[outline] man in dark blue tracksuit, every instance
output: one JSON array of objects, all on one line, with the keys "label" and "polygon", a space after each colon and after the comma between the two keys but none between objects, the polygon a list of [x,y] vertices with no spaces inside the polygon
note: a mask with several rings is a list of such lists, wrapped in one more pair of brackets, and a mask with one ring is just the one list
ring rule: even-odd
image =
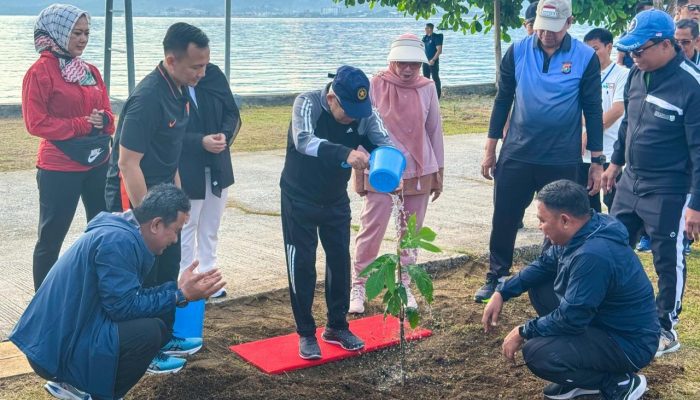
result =
[{"label": "man in dark blue tracksuit", "polygon": [[529,298],[539,316],[513,329],[503,342],[503,354],[513,361],[515,352],[522,347],[524,362],[536,376],[555,383],[545,388],[544,397],[561,400],[601,392],[605,399],[639,400],[647,386],[644,376],[635,373],[653,360],[659,338],[659,324],[656,315],[652,286],[638,258],[628,244],[628,235],[624,225],[611,217],[590,210],[587,193],[583,187],[567,180],[559,180],[544,186],[537,196],[537,215],[548,242],[540,257],[506,282],[494,295],[484,311],[483,323],[486,331],[490,331],[497,321],[503,302],[529,291]]},{"label": "man in dark blue tracksuit", "polygon": [[657,356],[678,350],[680,344],[674,328],[681,311],[686,272],[683,250],[684,231],[691,237],[696,237],[700,231],[700,111],[700,70],[686,58],[674,40],[675,27],[671,18],[663,11],[649,10],[639,13],[634,19],[627,34],[616,44],[620,49],[631,52],[636,64],[629,74],[624,97],[626,115],[621,124],[610,167],[603,176],[603,190],[610,190],[623,165],[627,165],[617,186],[617,192],[611,213],[628,228],[631,246],[636,242],[640,229],[644,228],[650,236],[655,268],[658,278],[657,310],[662,330]]},{"label": "man in dark blue tracksuit", "polygon": [[349,250],[351,213],[347,189],[347,183],[351,175],[350,167],[362,170],[368,166],[367,154],[356,150],[359,145],[370,151],[379,146],[392,144],[381,118],[371,105],[369,94],[369,80],[361,70],[347,66],[339,67],[333,82],[324,89],[300,94],[295,100],[289,132],[285,163],[280,182],[281,190],[281,216],[287,263],[291,303],[299,337],[299,356],[304,359],[317,359],[322,357],[315,335],[316,326],[312,313],[312,307],[316,282],[316,254],[319,237],[326,254],[326,275],[325,294],[328,311],[328,323],[322,338],[326,342],[339,345],[347,350],[360,350],[365,343],[349,331],[346,316],[349,306],[350,284],[350,257]]}]

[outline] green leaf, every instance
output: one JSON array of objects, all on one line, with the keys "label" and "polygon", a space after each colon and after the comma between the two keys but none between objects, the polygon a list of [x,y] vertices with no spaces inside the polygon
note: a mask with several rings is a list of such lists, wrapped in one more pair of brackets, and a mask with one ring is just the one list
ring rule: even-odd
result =
[{"label": "green leaf", "polygon": [[407,292],[405,287],[402,284],[398,286],[397,291],[400,299],[404,306],[408,304]]},{"label": "green leaf", "polygon": [[409,322],[411,328],[414,329],[419,326],[420,320],[420,315],[418,311],[414,309],[406,309],[406,312]]},{"label": "green leaf", "polygon": [[372,300],[381,293],[385,286],[384,279],[384,274],[380,272],[381,273],[375,273],[370,276],[367,280],[365,286],[366,290],[366,294],[368,301]]},{"label": "green leaf", "polygon": [[441,252],[441,249],[434,245],[430,243],[424,241],[420,241],[418,244],[420,248],[432,252],[437,253]]},{"label": "green leaf", "polygon": [[394,254],[384,254],[376,259],[365,268],[359,275],[361,277],[366,277],[377,271],[379,271],[385,264],[396,263],[397,256]]},{"label": "green leaf", "polygon": [[387,264],[383,267],[384,277],[384,284],[389,292],[395,293],[396,289],[396,263],[392,264]]},{"label": "green leaf", "polygon": [[412,279],[415,283],[420,293],[426,301],[430,304],[433,300],[433,285],[432,280],[430,276],[423,268],[416,265],[409,265],[408,268],[408,272]]},{"label": "green leaf", "polygon": [[437,235],[433,230],[427,227],[422,227],[418,233],[416,237],[429,242],[430,242],[434,241]]},{"label": "green leaf", "polygon": [[398,316],[401,310],[401,301],[398,296],[399,295],[393,294],[389,299],[386,306],[386,311],[384,311],[394,316]]}]

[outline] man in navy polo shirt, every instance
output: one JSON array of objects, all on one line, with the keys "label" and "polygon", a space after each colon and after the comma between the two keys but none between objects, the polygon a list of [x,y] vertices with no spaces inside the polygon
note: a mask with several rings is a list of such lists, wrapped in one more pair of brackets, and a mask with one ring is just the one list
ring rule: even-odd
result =
[{"label": "man in navy polo shirt", "polygon": [[[488,180],[495,179],[494,194],[494,209],[490,242],[490,269],[485,283],[475,294],[476,302],[486,302],[511,271],[516,234],[525,210],[532,200],[534,193],[548,183],[560,179],[575,180],[581,156],[582,134],[580,122],[582,111],[585,118],[588,138],[587,148],[592,154],[588,180],[590,195],[600,192],[600,177],[605,159],[603,155],[603,131],[600,76],[600,63],[593,49],[566,33],[573,21],[570,0],[545,0],[539,2],[534,25],[535,33],[512,45],[506,53],[501,64],[497,95],[492,113],[481,174]],[[513,109],[507,135],[496,163],[496,149],[498,140],[504,136],[502,132],[512,105]]]},{"label": "man in navy polo shirt", "polygon": [[[140,205],[148,189],[163,182],[180,186],[178,167],[184,137],[189,117],[189,107],[186,85],[195,86],[204,75],[206,66],[209,62],[209,39],[200,29],[185,23],[176,23],[169,28],[163,41],[164,60],[140,82],[127,100],[120,116],[108,170],[105,195],[108,211],[120,212]],[[154,267],[144,282],[144,287],[153,287],[177,280],[181,253],[178,241],[168,247],[156,259]],[[163,350],[169,352],[177,350],[178,354],[190,354],[201,346],[201,339],[174,338]],[[167,328],[172,331],[175,310],[163,318]],[[162,354],[154,359],[155,364],[167,361],[167,357]]]},{"label": "man in navy polo shirt", "polygon": [[[662,331],[657,356],[676,351],[681,347],[675,329],[681,311],[686,274],[686,265],[683,250],[684,237],[700,239],[700,112],[700,71],[694,63],[687,59],[674,39],[675,27],[670,16],[661,10],[648,10],[640,13],[633,19],[627,33],[617,44],[618,49],[630,52],[636,64],[630,72],[624,94],[625,116],[621,124],[610,165],[603,176],[602,185],[605,191],[617,188],[611,214],[622,222],[629,231],[630,245],[634,245],[642,227],[650,237],[655,270],[658,276],[657,311]],[[617,185],[615,180],[627,164]]]},{"label": "man in navy polo shirt", "polygon": [[361,145],[370,152],[378,146],[393,145],[381,119],[371,105],[369,80],[361,70],[348,66],[338,68],[334,80],[323,89],[300,94],[295,100],[289,129],[285,163],[280,182],[281,192],[281,216],[287,263],[291,303],[299,337],[299,356],[304,359],[319,359],[322,355],[315,336],[316,326],[312,313],[312,307],[316,282],[316,254],[319,237],[326,253],[326,277],[325,292],[328,320],[322,339],[326,342],[339,345],[346,350],[355,351],[364,347],[364,342],[349,330],[346,316],[349,307],[350,285],[350,226],[351,214],[347,186],[351,173],[350,167],[361,171],[368,167],[368,155],[356,149]]},{"label": "man in navy polo shirt", "polygon": [[439,99],[441,96],[441,83],[439,75],[439,58],[442,53],[443,39],[443,34],[434,33],[434,25],[431,23],[427,23],[425,27],[425,34],[422,40],[425,46],[425,50],[426,56],[429,62],[423,64],[423,75],[427,78],[432,78],[435,84]]}]

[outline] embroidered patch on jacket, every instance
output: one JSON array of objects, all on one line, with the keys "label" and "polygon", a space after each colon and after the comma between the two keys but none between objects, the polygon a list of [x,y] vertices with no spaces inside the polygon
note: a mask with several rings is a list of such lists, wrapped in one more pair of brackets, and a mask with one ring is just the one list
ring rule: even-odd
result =
[{"label": "embroidered patch on jacket", "polygon": [[655,111],[654,112],[654,116],[660,118],[673,122],[675,121],[675,115],[673,115],[665,114],[657,110]]},{"label": "embroidered patch on jacket", "polygon": [[572,66],[572,62],[568,61],[562,63],[562,70],[561,68],[562,73],[567,74],[568,74],[571,72]]}]

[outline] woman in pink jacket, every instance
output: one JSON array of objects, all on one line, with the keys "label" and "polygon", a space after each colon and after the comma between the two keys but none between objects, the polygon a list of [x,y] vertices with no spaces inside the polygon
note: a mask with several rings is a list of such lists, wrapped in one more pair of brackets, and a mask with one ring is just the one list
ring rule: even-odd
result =
[{"label": "woman in pink jacket", "polygon": [[[393,141],[406,157],[406,168],[403,175],[403,187],[402,194],[406,216],[416,213],[418,227],[422,226],[430,196],[434,202],[442,192],[444,157],[443,138],[438,98],[434,82],[420,75],[422,64],[428,62],[422,41],[414,34],[403,34],[393,41],[388,58],[389,64],[388,69],[380,72],[371,80],[370,95],[373,106],[378,110]],[[365,279],[358,277],[359,273],[376,258],[390,219],[393,205],[390,195],[376,192],[368,182],[368,171],[356,175],[355,190],[365,198],[361,218],[361,227],[356,239],[352,286],[349,313],[364,313]],[[402,265],[415,264],[415,253],[402,255]],[[418,308],[415,299],[407,288],[409,307]],[[409,276],[404,273],[403,279],[406,284]]]}]

